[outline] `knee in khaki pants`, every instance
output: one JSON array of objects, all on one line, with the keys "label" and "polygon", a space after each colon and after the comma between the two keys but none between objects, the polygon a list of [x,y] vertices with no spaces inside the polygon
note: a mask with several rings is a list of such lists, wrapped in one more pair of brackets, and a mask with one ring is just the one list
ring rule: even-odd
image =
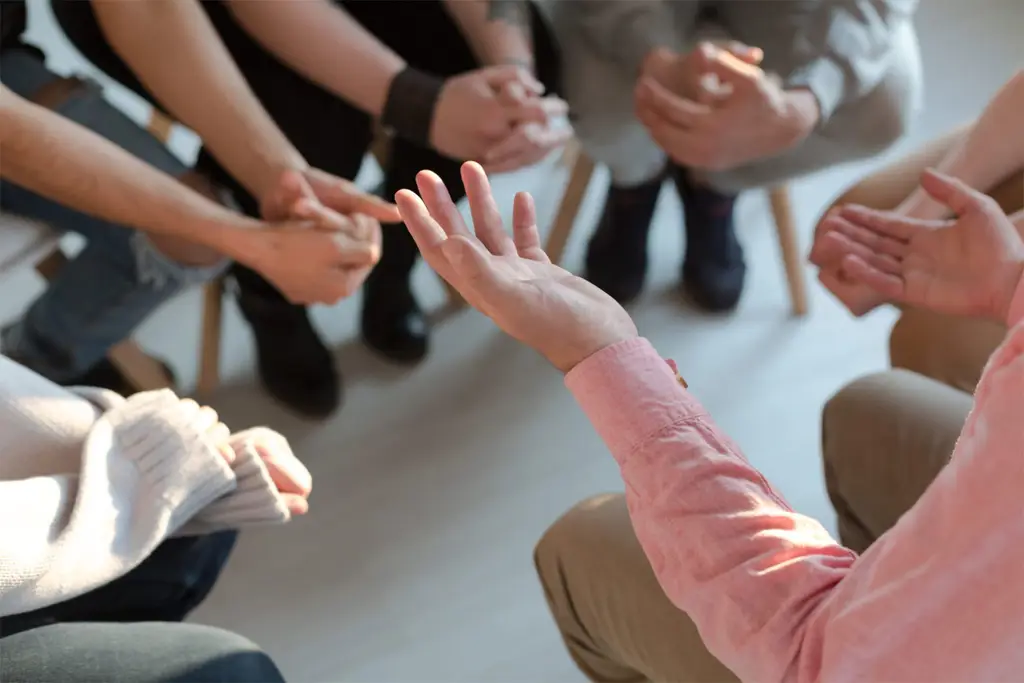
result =
[{"label": "knee in khaki pants", "polygon": [[1006,327],[993,321],[944,315],[920,309],[908,309],[903,311],[890,336],[890,357],[892,366],[921,374],[965,392],[973,394],[988,359],[1007,334]]},{"label": "knee in khaki pants", "polygon": [[550,527],[535,548],[535,563],[551,612],[572,658],[587,677],[598,682],[683,681],[713,683],[737,680],[734,675],[706,650],[693,622],[666,598],[633,531],[624,498],[620,493],[592,497],[574,507]]},{"label": "knee in khaki pants", "polygon": [[827,490],[837,516],[841,542],[860,553],[896,523],[901,516],[913,506],[948,461],[973,402],[970,395],[929,378],[902,369],[871,375],[855,381],[843,388],[826,403],[822,421],[822,449]]}]

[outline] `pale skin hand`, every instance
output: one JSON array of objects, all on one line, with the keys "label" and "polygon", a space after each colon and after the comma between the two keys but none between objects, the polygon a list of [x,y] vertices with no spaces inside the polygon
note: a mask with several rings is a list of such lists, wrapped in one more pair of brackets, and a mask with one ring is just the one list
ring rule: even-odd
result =
[{"label": "pale skin hand", "polygon": [[813,129],[819,118],[816,100],[810,92],[802,90],[785,91],[777,80],[756,66],[735,56],[732,51],[711,46],[701,48],[708,53],[700,71],[716,79],[715,87],[694,100],[674,94],[654,77],[642,75],[636,89],[636,113],[655,141],[677,164],[697,170],[719,171],[737,167],[790,149],[800,143]]},{"label": "pale skin hand", "polygon": [[401,214],[427,263],[462,295],[469,304],[492,319],[506,333],[542,354],[564,374],[582,361],[606,347],[637,336],[637,328],[622,307],[596,287],[551,263],[541,247],[532,197],[520,192],[515,199],[512,237],[505,231],[484,170],[479,164],[470,162],[463,165],[462,174],[476,235],[467,228],[438,175],[425,170],[416,177],[420,196],[404,189],[395,196]]},{"label": "pale skin hand", "polygon": [[853,281],[870,287],[888,299],[948,314],[986,317],[1005,323],[1013,297],[1024,273],[1024,242],[1015,227],[992,199],[958,180],[928,170],[922,177],[921,186],[936,201],[949,208],[955,218],[944,220],[920,220],[854,206],[847,207],[828,219],[830,225],[825,237],[835,251],[842,253],[842,268]]},{"label": "pale skin hand", "polygon": [[[267,468],[268,474],[292,515],[302,515],[309,511],[308,499],[312,488],[312,479],[307,469],[292,451],[286,439],[278,433],[268,429],[257,429],[250,433],[247,440],[253,443],[257,453]],[[239,447],[246,442],[236,442],[234,446]]]}]

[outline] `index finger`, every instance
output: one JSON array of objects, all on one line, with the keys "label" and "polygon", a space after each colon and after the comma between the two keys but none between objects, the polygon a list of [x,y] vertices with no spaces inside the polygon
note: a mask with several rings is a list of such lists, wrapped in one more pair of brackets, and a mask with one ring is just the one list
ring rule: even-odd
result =
[{"label": "index finger", "polygon": [[906,241],[912,238],[916,233],[941,227],[944,222],[928,221],[906,217],[891,211],[881,211],[858,205],[849,205],[839,208],[838,217],[876,233],[899,240]]},{"label": "index finger", "polygon": [[711,108],[704,104],[699,104],[687,99],[676,96],[655,80],[651,78],[645,77],[640,82],[637,93],[639,100],[655,114],[670,124],[683,128],[699,128],[710,122]]}]

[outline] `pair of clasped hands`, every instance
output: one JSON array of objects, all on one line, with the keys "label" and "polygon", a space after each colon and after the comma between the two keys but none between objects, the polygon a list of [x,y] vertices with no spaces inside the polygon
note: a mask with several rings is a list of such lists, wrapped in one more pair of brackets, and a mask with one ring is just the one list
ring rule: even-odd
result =
[{"label": "pair of clasped hands", "polygon": [[[275,185],[262,194],[261,213],[271,226],[243,232],[240,238],[245,244],[234,257],[268,278],[293,304],[334,303],[356,292],[381,256],[381,223],[397,223],[402,219],[395,205],[364,192],[350,182],[317,169],[300,168],[283,171]],[[453,158],[480,160],[492,174],[508,171],[537,163],[569,140],[572,132],[566,118],[567,104],[556,96],[545,95],[543,85],[520,66],[497,66],[478,69],[449,79],[443,87],[432,119],[431,142],[438,151]]]}]

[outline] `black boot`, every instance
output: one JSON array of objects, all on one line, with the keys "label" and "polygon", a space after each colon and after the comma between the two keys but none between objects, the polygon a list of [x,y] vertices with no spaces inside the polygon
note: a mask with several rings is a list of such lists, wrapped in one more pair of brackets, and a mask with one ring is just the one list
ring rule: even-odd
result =
[{"label": "black boot", "polygon": [[[60,382],[62,386],[98,387],[110,390],[122,396],[127,397],[140,391],[108,358],[103,358],[86,372],[79,376]],[[172,370],[166,362],[156,359],[163,371],[170,387],[176,387],[176,378]]]},{"label": "black boot", "polygon": [[327,417],[340,406],[342,392],[341,379],[336,368],[333,356],[315,331],[304,306],[291,304],[273,286],[252,270],[236,264],[233,268],[234,278],[238,286],[238,303],[253,332],[257,347],[259,375],[265,388],[274,398],[301,415],[312,418]]},{"label": "black boot", "polygon": [[403,364],[413,364],[422,361],[429,351],[429,334],[428,323],[411,290],[408,273],[390,273],[385,270],[375,270],[368,278],[364,288],[364,296],[362,314],[362,335],[367,346],[388,360]]},{"label": "black boot", "polygon": [[609,189],[601,219],[589,243],[587,252],[585,278],[624,306],[636,299],[642,291],[647,269],[647,242],[650,228],[663,180],[660,175],[656,180],[637,186],[625,188],[612,185]]},{"label": "black boot", "polygon": [[674,167],[673,177],[683,203],[686,229],[686,254],[682,269],[683,288],[698,306],[709,312],[723,312],[732,310],[737,306],[743,289],[746,270],[742,249],[736,237],[733,216],[736,196],[723,194],[705,186],[693,183],[686,169]]}]

